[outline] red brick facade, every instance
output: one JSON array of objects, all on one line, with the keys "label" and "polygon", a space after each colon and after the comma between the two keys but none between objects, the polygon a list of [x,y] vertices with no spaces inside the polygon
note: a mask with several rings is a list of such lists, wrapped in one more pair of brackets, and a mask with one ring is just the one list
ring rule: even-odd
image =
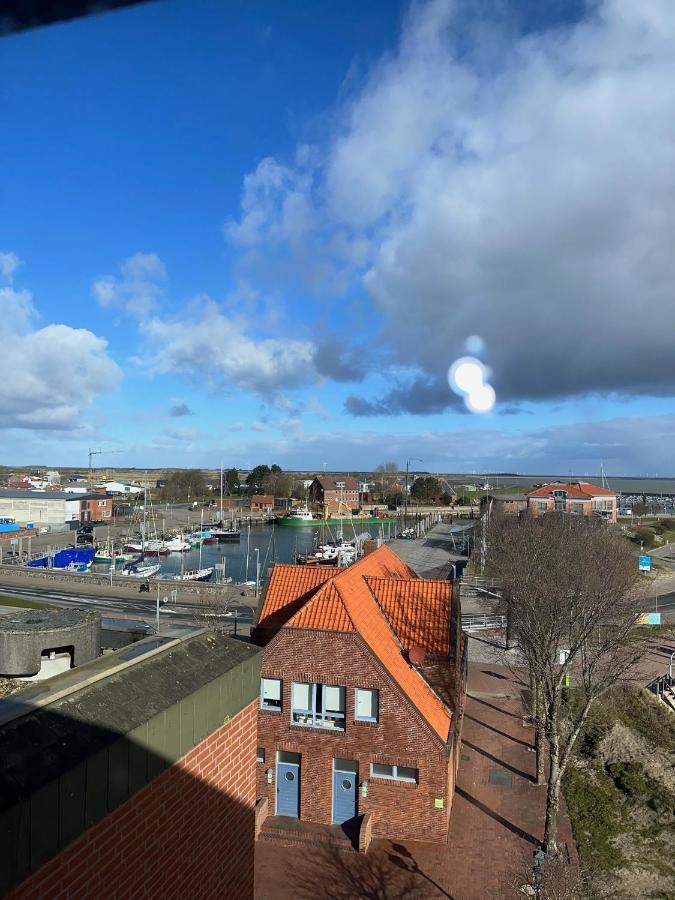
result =
[{"label": "red brick facade", "polygon": [[[333,758],[358,761],[357,815],[372,813],[374,835],[403,840],[445,841],[459,755],[458,720],[455,724],[450,750],[436,735],[365,645],[359,634],[288,628],[283,630],[265,649],[262,676],[284,680],[281,712],[260,710],[257,744],[265,749],[265,763],[258,762],[258,798],[268,797],[270,816],[276,813],[276,751],[300,753],[300,819],[327,825],[332,822]],[[343,685],[346,689],[345,728],[343,732],[293,725],[291,721],[291,685],[293,681]],[[379,719],[376,723],[354,721],[354,691],[356,687],[377,689],[379,693]],[[372,778],[370,768],[372,762],[418,768],[418,784]],[[367,797],[362,797],[361,784],[367,781]],[[269,784],[266,772],[272,769],[273,781]],[[436,806],[436,800],[442,801],[442,809]]]},{"label": "red brick facade", "polygon": [[253,897],[255,760],[257,704],[255,700],[127,801],[71,843],[61,852],[8,895],[8,900],[78,900],[136,898],[144,897],[181,900],[206,900],[211,897],[238,900]]}]

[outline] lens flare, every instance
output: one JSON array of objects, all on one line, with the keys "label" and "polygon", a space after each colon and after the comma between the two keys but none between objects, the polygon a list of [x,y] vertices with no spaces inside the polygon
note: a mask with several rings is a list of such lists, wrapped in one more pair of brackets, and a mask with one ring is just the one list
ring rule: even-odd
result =
[{"label": "lens flare", "polygon": [[471,335],[465,339],[465,348],[467,353],[473,356],[481,355],[485,348],[485,341],[478,335]]},{"label": "lens flare", "polygon": [[[480,360],[472,356],[465,356],[455,361],[448,371],[448,382],[453,391],[464,399],[466,407],[473,413],[482,414],[490,412],[494,406],[496,401],[495,389],[487,382],[491,372]],[[483,340],[477,336],[473,336],[466,341],[467,349],[470,341],[474,341],[473,347],[478,348],[478,342],[482,350]]]},{"label": "lens flare", "polygon": [[472,412],[482,414],[489,412],[493,407],[496,401],[496,395],[493,387],[488,384],[484,384],[470,392],[465,399],[466,406]]},{"label": "lens flare", "polygon": [[465,395],[482,386],[484,382],[485,372],[483,364],[478,360],[472,357],[462,357],[453,364],[449,371],[448,378],[450,386],[454,391],[460,395]]}]

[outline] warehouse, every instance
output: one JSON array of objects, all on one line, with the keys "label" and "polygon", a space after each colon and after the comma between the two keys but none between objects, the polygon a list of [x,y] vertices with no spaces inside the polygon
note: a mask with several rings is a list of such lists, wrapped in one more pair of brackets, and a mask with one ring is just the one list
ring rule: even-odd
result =
[{"label": "warehouse", "polygon": [[112,515],[112,499],[101,494],[92,493],[86,494],[56,491],[0,490],[0,517],[10,517],[23,527],[31,524],[37,529],[48,527],[57,529],[69,524],[84,521],[108,521]]}]

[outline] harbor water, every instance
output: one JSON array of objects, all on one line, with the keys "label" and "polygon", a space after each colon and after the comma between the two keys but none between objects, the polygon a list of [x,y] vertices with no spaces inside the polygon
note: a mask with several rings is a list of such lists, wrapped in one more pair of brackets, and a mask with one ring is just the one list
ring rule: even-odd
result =
[{"label": "harbor water", "polygon": [[[232,578],[235,583],[256,580],[256,559],[259,558],[261,583],[265,581],[269,569],[273,562],[294,563],[299,554],[304,554],[322,541],[336,540],[337,528],[325,528],[322,536],[318,521],[316,526],[287,528],[261,525],[242,528],[239,543],[221,543],[203,544],[201,550],[197,547],[183,553],[176,551],[165,556],[145,558],[148,563],[158,563],[162,566],[158,577],[169,577],[181,574],[181,566],[187,571],[224,564],[224,571],[215,570],[211,578],[211,582]],[[373,537],[389,537],[395,534],[395,526],[355,526],[344,524],[343,533],[345,540],[349,540],[360,534],[369,534]],[[108,574],[109,564],[96,564],[91,567],[92,572]]]}]

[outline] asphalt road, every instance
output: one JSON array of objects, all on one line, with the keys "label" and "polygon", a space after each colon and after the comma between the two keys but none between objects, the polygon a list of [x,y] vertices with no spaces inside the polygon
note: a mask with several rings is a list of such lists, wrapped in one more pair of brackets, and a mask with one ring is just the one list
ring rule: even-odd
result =
[{"label": "asphalt road", "polygon": [[[116,597],[103,597],[91,595],[74,595],[62,591],[36,588],[26,588],[0,584],[0,595],[9,598],[15,597],[26,600],[32,600],[53,606],[71,608],[93,608],[98,610],[102,616],[120,618],[132,618],[154,624],[156,617],[156,592],[136,599],[128,599]],[[184,626],[190,624],[201,609],[198,604],[181,603],[176,605],[169,603],[160,608],[161,621],[165,623]],[[254,617],[254,610],[250,607],[239,604],[232,604],[230,610],[237,609],[237,620],[244,625],[252,624]],[[228,613],[226,619],[235,618]]]}]

